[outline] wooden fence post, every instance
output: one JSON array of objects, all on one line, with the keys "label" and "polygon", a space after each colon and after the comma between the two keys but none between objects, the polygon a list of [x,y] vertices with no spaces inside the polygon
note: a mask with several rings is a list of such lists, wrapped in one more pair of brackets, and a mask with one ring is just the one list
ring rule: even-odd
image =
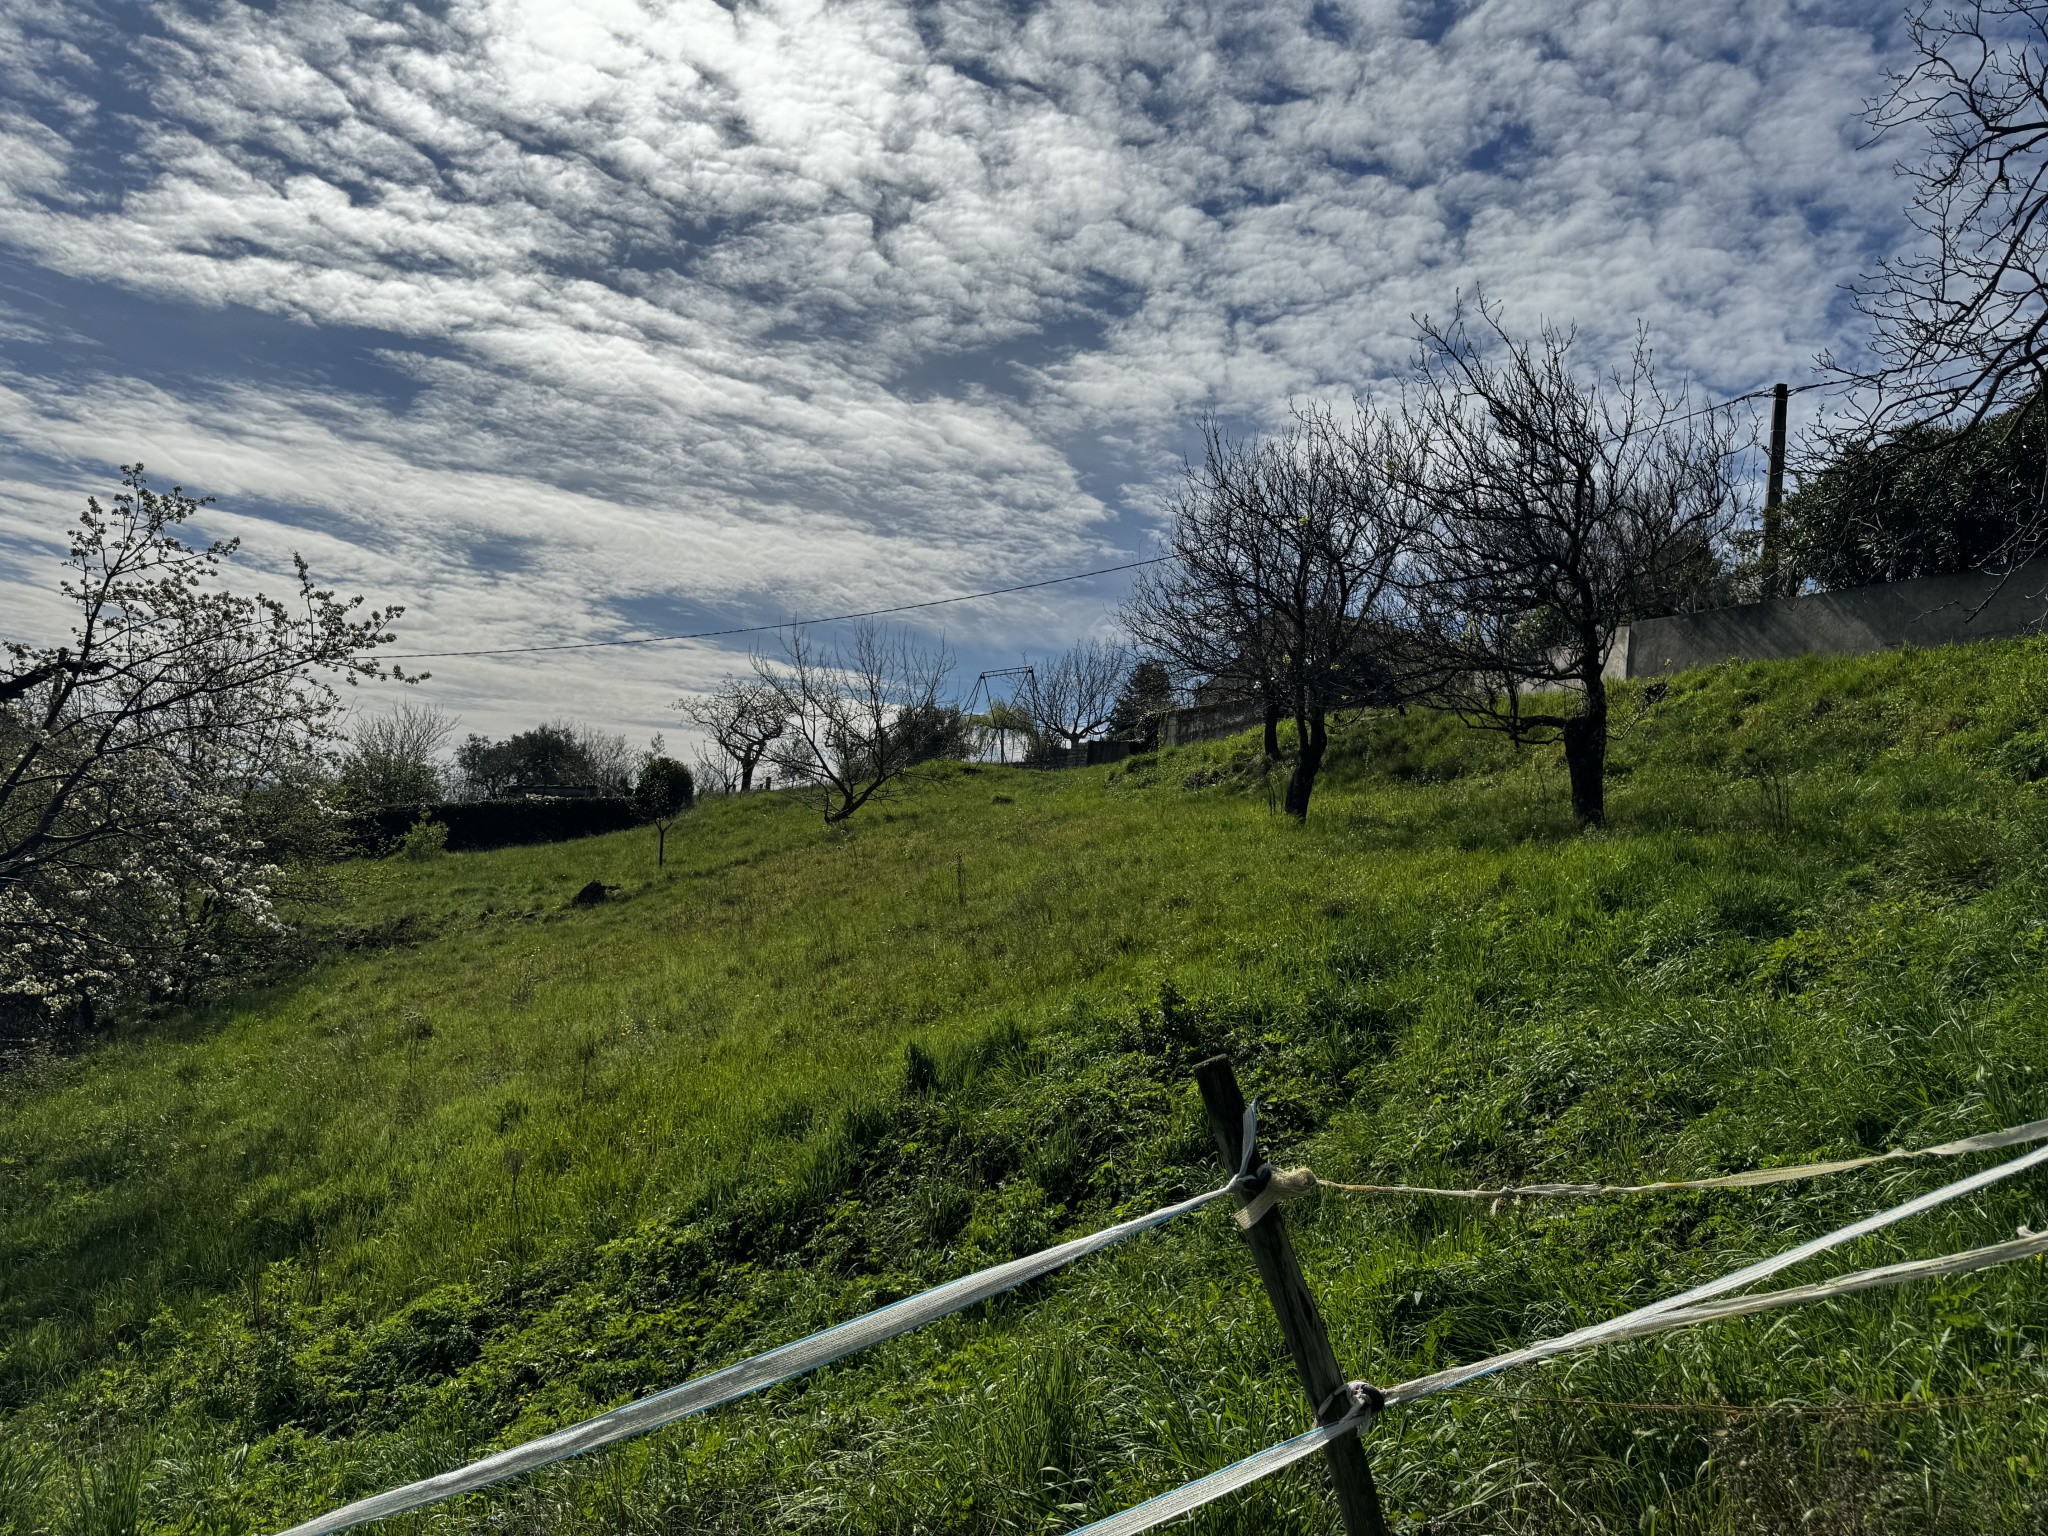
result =
[{"label": "wooden fence post", "polygon": [[[1319,1422],[1332,1422],[1350,1409],[1345,1376],[1339,1366],[1289,1240],[1280,1210],[1275,1206],[1244,1234],[1282,1329],[1310,1407]],[[1324,1449],[1346,1536],[1385,1536],[1385,1526],[1370,1466],[1355,1430],[1330,1442]],[[1197,1064],[1194,1070],[1214,1137],[1228,1172],[1235,1174],[1243,1162],[1244,1099],[1228,1057],[1216,1056]],[[1249,1204],[1252,1196],[1240,1191],[1236,1197],[1240,1209]]]}]

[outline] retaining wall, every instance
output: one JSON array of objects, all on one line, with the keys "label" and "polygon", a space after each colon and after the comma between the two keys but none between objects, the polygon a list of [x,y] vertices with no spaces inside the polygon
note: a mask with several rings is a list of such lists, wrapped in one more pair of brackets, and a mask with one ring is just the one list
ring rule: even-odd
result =
[{"label": "retaining wall", "polygon": [[1119,762],[1129,757],[1136,748],[1130,741],[1101,740],[1086,742],[1075,748],[1052,749],[1027,765],[1052,770],[1079,768]]},{"label": "retaining wall", "polygon": [[2041,633],[2048,624],[2048,557],[2001,572],[1966,572],[1640,621],[1618,633],[1605,670],[1610,678],[1653,677],[1723,661],[1784,659],[1812,653],[1864,654],[1909,645],[1923,647]]},{"label": "retaining wall", "polygon": [[1175,746],[1220,739],[1263,724],[1264,710],[1257,700],[1230,700],[1218,703],[1171,711],[1160,718],[1160,745]]}]

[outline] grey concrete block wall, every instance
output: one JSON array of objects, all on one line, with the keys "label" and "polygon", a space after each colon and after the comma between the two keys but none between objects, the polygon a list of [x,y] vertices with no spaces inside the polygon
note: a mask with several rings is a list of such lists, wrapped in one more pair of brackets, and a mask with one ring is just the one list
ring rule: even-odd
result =
[{"label": "grey concrete block wall", "polygon": [[1654,677],[1727,660],[1778,660],[1812,653],[1865,654],[1909,645],[1923,647],[2041,633],[2048,624],[2048,557],[2003,572],[1967,572],[1639,621],[1618,634],[1605,671],[1612,678]]},{"label": "grey concrete block wall", "polygon": [[1263,723],[1263,707],[1255,700],[1228,700],[1173,711],[1161,717],[1161,746],[1175,746],[1224,738]]},{"label": "grey concrete block wall", "polygon": [[1026,765],[1053,770],[1073,769],[1121,762],[1133,754],[1134,744],[1128,741],[1099,740],[1087,742],[1076,748],[1053,749],[1036,761]]},{"label": "grey concrete block wall", "polygon": [[[1926,647],[2048,633],[2048,556],[1999,572],[1973,571],[1638,621],[1616,632],[1602,671],[1609,680],[1655,677],[1731,660],[1782,660],[1809,654],[1864,654],[1908,646]],[[1174,711],[1162,718],[1161,744],[1170,746],[1223,738],[1260,724],[1263,717],[1257,701],[1229,700]]]}]

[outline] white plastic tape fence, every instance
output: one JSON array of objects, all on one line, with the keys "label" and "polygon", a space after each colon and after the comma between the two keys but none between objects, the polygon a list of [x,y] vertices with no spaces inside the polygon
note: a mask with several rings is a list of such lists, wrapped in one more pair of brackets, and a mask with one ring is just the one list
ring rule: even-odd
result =
[{"label": "white plastic tape fence", "polygon": [[[1737,1299],[1710,1306],[1697,1305],[1777,1273],[1812,1256],[2048,1162],[2048,1147],[2042,1147],[1698,1286],[1603,1322],[1464,1366],[1455,1367],[1385,1389],[1378,1394],[1382,1409],[1409,1402],[1508,1368],[1575,1350],[1720,1318],[1826,1298],[1913,1279],[1978,1269],[2048,1251],[2048,1235],[2033,1236],[1967,1253],[1858,1272],[1819,1285]],[[1372,1412],[1360,1407],[1339,1421],[1302,1434],[1180,1488],[1075,1531],[1070,1536],[1137,1536],[1302,1460],[1338,1436],[1362,1429]]]},{"label": "white plastic tape fence", "polygon": [[[449,1498],[638,1435],[764,1389],[983,1301],[1230,1194],[1247,1172],[1243,1166],[1236,1177],[1219,1188],[1035,1254],[977,1272],[704,1376],[450,1471],[374,1495],[289,1528],[282,1536],[323,1536]],[[1246,1107],[1244,1134],[1247,1165],[1256,1134],[1256,1104]]]}]

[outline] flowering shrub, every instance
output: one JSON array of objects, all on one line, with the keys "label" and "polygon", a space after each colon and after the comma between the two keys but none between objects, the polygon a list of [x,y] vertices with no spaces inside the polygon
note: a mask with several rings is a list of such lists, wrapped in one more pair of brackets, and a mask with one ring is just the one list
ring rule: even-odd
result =
[{"label": "flowering shrub", "polygon": [[314,586],[302,560],[291,603],[223,588],[218,568],[237,548],[233,541],[188,547],[171,532],[205,505],[180,491],[151,491],[140,465],[123,467],[123,489],[107,508],[90,498],[70,541],[61,593],[76,610],[70,643],[39,648],[7,643],[0,666],[0,996],[33,999],[49,1012],[98,1009],[131,996],[181,995],[284,932],[275,905],[285,866],[315,846],[335,818],[319,791],[319,768],[338,705],[330,677],[354,681],[384,675],[369,653],[392,638],[385,628],[399,610],[367,611]]}]

